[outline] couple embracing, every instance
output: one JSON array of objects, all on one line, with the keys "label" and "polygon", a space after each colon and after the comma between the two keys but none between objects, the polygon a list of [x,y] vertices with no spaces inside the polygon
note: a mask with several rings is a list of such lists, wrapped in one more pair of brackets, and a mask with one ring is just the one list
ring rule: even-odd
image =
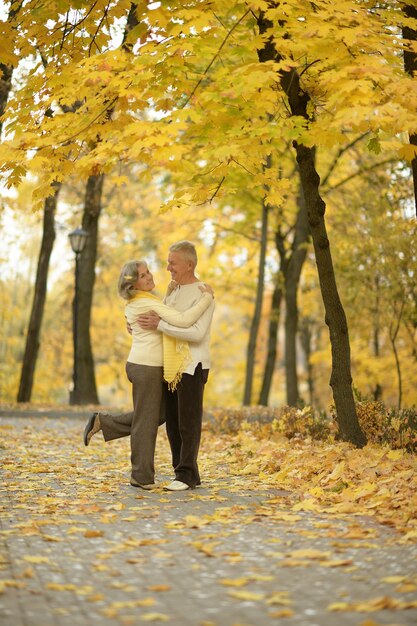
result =
[{"label": "couple embracing", "polygon": [[156,487],[155,478],[154,457],[158,426],[166,421],[167,434],[171,450],[175,479],[164,488],[170,491],[181,491],[194,488],[201,483],[197,460],[201,436],[204,387],[208,377],[210,362],[210,330],[214,309],[213,290],[196,277],[197,254],[194,244],[188,241],[181,241],[170,246],[167,266],[172,278],[163,301],[153,294],[155,283],[146,262],[141,260],[129,261],[122,269],[118,284],[119,295],[126,300],[125,314],[132,337],[132,343],[126,366],[127,377],[132,384],[133,412],[114,416],[95,412],[89,419],[84,431],[84,444],[88,445],[93,435],[100,431],[106,441],[130,435],[131,447],[131,486],[149,490]]}]

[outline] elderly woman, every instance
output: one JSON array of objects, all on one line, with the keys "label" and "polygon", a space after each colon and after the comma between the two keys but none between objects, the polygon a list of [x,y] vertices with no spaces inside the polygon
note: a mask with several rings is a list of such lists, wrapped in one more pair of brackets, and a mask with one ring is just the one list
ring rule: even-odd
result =
[{"label": "elderly woman", "polygon": [[[131,485],[145,489],[151,489],[155,486],[154,453],[161,409],[163,378],[167,381],[170,388],[175,389],[190,358],[188,342],[176,339],[153,330],[145,330],[140,327],[137,321],[138,316],[151,310],[156,312],[164,321],[182,328],[187,328],[195,323],[212,302],[213,292],[209,286],[200,287],[203,294],[200,301],[196,305],[184,312],[179,312],[163,303],[152,291],[155,287],[153,277],[145,261],[133,260],[123,266],[118,283],[118,293],[126,301],[125,316],[132,330],[132,343],[126,365],[127,376],[132,384],[133,406],[134,411],[131,423],[118,422],[116,417],[94,414],[88,422],[84,432],[84,441],[87,446],[92,435],[101,430],[106,441],[131,434]],[[175,286],[169,285],[168,292]]]}]

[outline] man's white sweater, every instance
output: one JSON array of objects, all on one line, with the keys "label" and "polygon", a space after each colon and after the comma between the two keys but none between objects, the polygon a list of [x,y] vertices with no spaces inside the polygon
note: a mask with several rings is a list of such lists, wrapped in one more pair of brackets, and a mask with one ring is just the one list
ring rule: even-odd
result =
[{"label": "man's white sweater", "polygon": [[[185,373],[193,374],[197,365],[202,362],[202,369],[210,369],[210,329],[215,306],[213,300],[208,308],[194,324],[188,328],[179,328],[161,320],[158,325],[158,330],[168,335],[188,341],[192,357],[191,361],[185,370]],[[180,285],[165,298],[165,303],[179,311],[185,311],[197,303],[202,298],[202,293],[198,286],[204,284],[199,281],[190,284]]]}]

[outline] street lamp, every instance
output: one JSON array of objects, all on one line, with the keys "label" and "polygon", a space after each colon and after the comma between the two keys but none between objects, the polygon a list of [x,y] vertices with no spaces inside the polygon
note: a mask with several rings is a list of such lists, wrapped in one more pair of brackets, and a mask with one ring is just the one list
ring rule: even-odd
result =
[{"label": "street lamp", "polygon": [[77,228],[68,235],[72,249],[75,254],[75,290],[73,304],[73,355],[74,359],[73,368],[73,388],[70,394],[70,404],[76,404],[77,398],[76,396],[78,380],[77,371],[78,357],[77,353],[78,333],[78,305],[79,283],[79,257],[85,246],[88,235],[87,231],[82,228]]}]

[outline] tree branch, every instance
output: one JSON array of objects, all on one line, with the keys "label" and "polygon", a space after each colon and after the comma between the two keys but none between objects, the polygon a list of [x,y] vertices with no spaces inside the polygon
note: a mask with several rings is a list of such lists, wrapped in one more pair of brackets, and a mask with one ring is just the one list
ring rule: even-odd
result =
[{"label": "tree branch", "polygon": [[344,147],[340,148],[337,154],[329,168],[327,173],[321,183],[323,187],[326,184],[330,176],[333,172],[336,166],[342,155],[355,145],[370,133],[368,130],[367,132],[357,137]]},{"label": "tree branch", "polygon": [[251,11],[247,10],[228,32],[216,53],[204,71],[203,74],[197,83],[189,96],[184,103],[179,109],[184,109],[194,95],[201,83],[218,57],[222,49],[233,32],[237,27],[243,20]]},{"label": "tree branch", "polygon": [[334,191],[358,176],[362,175],[364,173],[370,172],[376,169],[381,166],[398,161],[398,159],[389,158],[383,161],[376,163],[369,167],[361,169],[349,176],[344,179],[335,185],[327,188],[326,193],[329,193]]}]

